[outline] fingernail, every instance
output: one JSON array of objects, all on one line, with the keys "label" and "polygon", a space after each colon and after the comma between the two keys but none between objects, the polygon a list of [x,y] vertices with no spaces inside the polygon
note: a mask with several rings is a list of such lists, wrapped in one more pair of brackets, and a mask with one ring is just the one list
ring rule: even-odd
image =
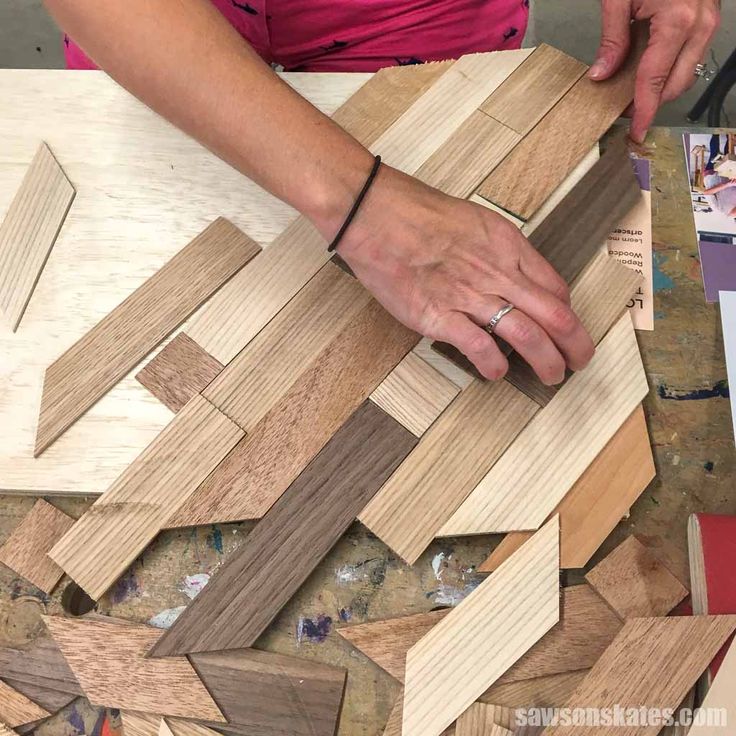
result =
[{"label": "fingernail", "polygon": [[609,65],[605,58],[596,59],[596,60],[590,68],[588,74],[589,77],[594,79],[598,78],[602,76],[608,71]]}]

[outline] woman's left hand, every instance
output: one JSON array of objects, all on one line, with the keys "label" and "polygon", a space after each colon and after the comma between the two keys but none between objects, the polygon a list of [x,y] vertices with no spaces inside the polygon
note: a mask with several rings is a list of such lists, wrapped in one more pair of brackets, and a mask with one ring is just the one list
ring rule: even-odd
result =
[{"label": "woman's left hand", "polygon": [[630,44],[630,20],[650,20],[650,37],[648,46],[641,59],[636,78],[634,105],[630,133],[632,139],[639,144],[643,141],[660,105],[675,99],[692,86],[697,79],[694,72],[697,65],[704,62],[711,41],[719,25],[720,17],[720,0],[602,0],[602,37],[596,59],[588,74],[593,80],[604,80],[613,75],[625,60]]}]

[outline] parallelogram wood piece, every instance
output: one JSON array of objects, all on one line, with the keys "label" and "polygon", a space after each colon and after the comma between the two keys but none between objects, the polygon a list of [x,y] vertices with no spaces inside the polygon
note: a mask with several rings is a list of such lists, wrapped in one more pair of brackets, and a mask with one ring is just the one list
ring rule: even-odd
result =
[{"label": "parallelogram wood piece", "polygon": [[74,198],[75,190],[46,144],[41,143],[11,204],[0,226],[0,313],[13,332],[17,329]]},{"label": "parallelogram wood piece", "polygon": [[13,688],[4,681],[0,679],[0,721],[11,728],[38,721],[48,718],[51,714],[24,695]]},{"label": "parallelogram wood piece", "polygon": [[583,669],[570,672],[540,676],[529,679],[494,684],[480,697],[480,701],[504,707],[515,708],[546,707],[556,707],[567,702],[570,696],[588,674],[589,670]]}]

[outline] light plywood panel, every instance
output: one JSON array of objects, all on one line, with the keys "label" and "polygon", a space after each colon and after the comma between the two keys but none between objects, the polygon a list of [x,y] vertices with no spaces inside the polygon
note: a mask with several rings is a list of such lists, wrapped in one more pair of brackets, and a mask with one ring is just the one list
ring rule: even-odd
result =
[{"label": "light plywood panel", "polygon": [[48,712],[0,679],[0,721],[8,726],[13,728],[44,719],[50,716]]},{"label": "light plywood panel", "polygon": [[16,330],[22,318],[40,275],[74,198],[75,190],[46,144],[41,143],[11,204],[0,226],[0,312],[12,331]]},{"label": "light plywood panel", "polygon": [[245,433],[201,396],[195,396],[139,457],[51,550],[50,555],[89,595],[96,599],[102,595],[156,536],[166,521],[238,442]]},{"label": "light plywood panel", "polygon": [[[554,518],[414,646],[407,653],[403,725],[403,736],[437,736],[465,710],[559,620],[559,525]],[[441,700],[433,696],[438,692],[443,692]]]},{"label": "light plywood panel", "polygon": [[630,317],[625,313],[599,344],[596,354],[586,369],[575,374],[544,409],[539,413],[492,468],[440,531],[440,535],[447,536],[534,529],[543,522],[630,415],[648,392],[647,381]]}]

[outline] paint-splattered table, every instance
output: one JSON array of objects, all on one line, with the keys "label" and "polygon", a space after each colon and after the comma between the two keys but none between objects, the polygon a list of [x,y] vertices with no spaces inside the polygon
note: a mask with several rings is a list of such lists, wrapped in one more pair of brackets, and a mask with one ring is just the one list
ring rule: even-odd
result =
[{"label": "paint-splattered table", "polygon": [[[658,471],[657,478],[598,553],[598,558],[630,532],[639,533],[667,559],[677,573],[687,578],[686,520],[693,510],[736,514],[736,500],[731,481],[736,466],[717,307],[704,301],[679,130],[658,129],[651,135],[649,152],[653,160],[653,208],[655,251],[655,332],[638,335],[651,386],[646,406]],[[396,682],[334,634],[340,624],[417,612],[459,602],[481,579],[474,569],[487,555],[496,540],[490,537],[435,542],[412,569],[400,562],[385,546],[356,524],[332,551],[259,642],[262,647],[345,666],[349,669],[348,688],[340,731],[341,736],[373,736],[380,733],[398,690]],[[200,588],[228,554],[247,536],[251,523],[165,532],[100,603],[100,611],[132,620],[167,625]],[[0,644],[21,644],[39,633],[41,612],[62,613],[61,597],[66,580],[50,599],[3,568],[0,572]],[[37,729],[40,736],[70,736],[75,733],[99,734],[103,724],[96,710],[79,701]],[[0,539],[4,539],[32,505],[32,498],[4,498],[0,507]],[[93,500],[65,498],[57,502],[67,512],[78,516]]]}]

